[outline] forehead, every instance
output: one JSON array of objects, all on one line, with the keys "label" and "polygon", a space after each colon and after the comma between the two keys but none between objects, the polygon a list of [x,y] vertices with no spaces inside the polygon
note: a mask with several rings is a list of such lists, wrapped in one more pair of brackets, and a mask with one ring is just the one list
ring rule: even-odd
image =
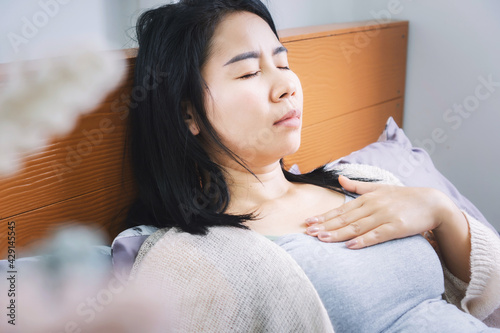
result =
[{"label": "forehead", "polygon": [[245,12],[235,12],[227,15],[219,24],[215,30],[212,42],[213,52],[213,56],[224,56],[222,57],[233,56],[239,52],[256,51],[275,48],[280,45],[277,38],[266,21],[253,13]]}]

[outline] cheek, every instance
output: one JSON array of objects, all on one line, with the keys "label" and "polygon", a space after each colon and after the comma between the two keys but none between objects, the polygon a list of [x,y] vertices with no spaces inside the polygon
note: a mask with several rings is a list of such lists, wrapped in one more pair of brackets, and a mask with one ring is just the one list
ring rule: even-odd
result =
[{"label": "cheek", "polygon": [[300,103],[301,104],[300,106],[302,109],[303,99],[303,92],[300,80],[296,74],[294,72],[293,75],[295,80],[296,86],[296,95],[297,99]]},{"label": "cheek", "polygon": [[212,109],[214,125],[221,132],[234,138],[247,136],[260,127],[265,126],[266,106],[263,98],[258,91],[250,89],[226,89],[222,95],[214,96],[214,106]]}]

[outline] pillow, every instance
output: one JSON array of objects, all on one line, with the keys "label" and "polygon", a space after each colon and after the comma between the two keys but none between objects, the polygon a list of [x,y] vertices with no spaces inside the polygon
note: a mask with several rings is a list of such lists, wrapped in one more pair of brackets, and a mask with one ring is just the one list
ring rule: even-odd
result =
[{"label": "pillow", "polygon": [[[453,184],[436,169],[430,157],[426,151],[420,148],[413,147],[410,141],[396,123],[393,118],[389,117],[384,130],[377,141],[361,149],[330,163],[330,165],[348,163],[366,164],[376,166],[391,172],[406,186],[425,187],[432,187],[442,191],[452,199],[457,206],[498,233],[475,206],[455,188]],[[146,238],[158,229],[151,226],[142,225],[124,231],[117,236],[113,242],[112,247],[113,264],[115,273],[128,275],[132,267],[140,247]],[[296,174],[301,174],[298,167],[295,163],[289,171]]]},{"label": "pillow", "polygon": [[[87,257],[88,261],[98,262],[106,267],[104,270],[109,271],[112,265],[111,254],[111,249],[109,246],[101,245],[93,245],[85,252],[79,253],[70,253],[67,251],[63,251],[52,253],[35,254],[19,258],[16,255],[15,262],[15,269],[19,271],[27,271],[41,267],[40,265],[59,265],[65,261],[71,260],[74,261],[77,259],[83,261],[84,259],[82,253]],[[3,276],[7,274],[7,271],[11,270],[10,267],[11,262],[7,259],[0,260],[0,273]]]},{"label": "pillow", "polygon": [[389,171],[399,178],[404,185],[418,187],[430,187],[438,189],[448,195],[455,203],[460,208],[493,230],[498,234],[494,227],[490,224],[478,209],[465,197],[459,192],[453,184],[436,169],[428,153],[424,149],[413,147],[410,141],[403,131],[398,126],[392,117],[389,117],[384,130],[377,141],[363,148],[337,160],[331,163],[355,163],[366,164],[379,167]]},{"label": "pillow", "polygon": [[118,234],[111,244],[111,251],[113,270],[116,276],[128,277],[140,248],[144,241],[153,233],[159,229],[153,226],[141,225],[127,229]]}]

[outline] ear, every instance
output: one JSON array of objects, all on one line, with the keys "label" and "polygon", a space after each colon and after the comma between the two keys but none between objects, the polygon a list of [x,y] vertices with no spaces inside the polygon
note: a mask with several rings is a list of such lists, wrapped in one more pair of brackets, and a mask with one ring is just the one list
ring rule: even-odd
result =
[{"label": "ear", "polygon": [[200,131],[198,126],[195,120],[192,104],[189,102],[185,102],[183,101],[181,106],[182,106],[183,111],[184,115],[184,120],[189,129],[194,136],[198,135]]}]

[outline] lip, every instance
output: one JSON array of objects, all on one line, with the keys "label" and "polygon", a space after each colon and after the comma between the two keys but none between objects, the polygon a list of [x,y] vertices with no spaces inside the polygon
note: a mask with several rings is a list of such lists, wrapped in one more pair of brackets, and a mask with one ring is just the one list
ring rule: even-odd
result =
[{"label": "lip", "polygon": [[274,125],[297,126],[301,124],[300,123],[301,112],[297,110],[291,110],[273,124]]}]

